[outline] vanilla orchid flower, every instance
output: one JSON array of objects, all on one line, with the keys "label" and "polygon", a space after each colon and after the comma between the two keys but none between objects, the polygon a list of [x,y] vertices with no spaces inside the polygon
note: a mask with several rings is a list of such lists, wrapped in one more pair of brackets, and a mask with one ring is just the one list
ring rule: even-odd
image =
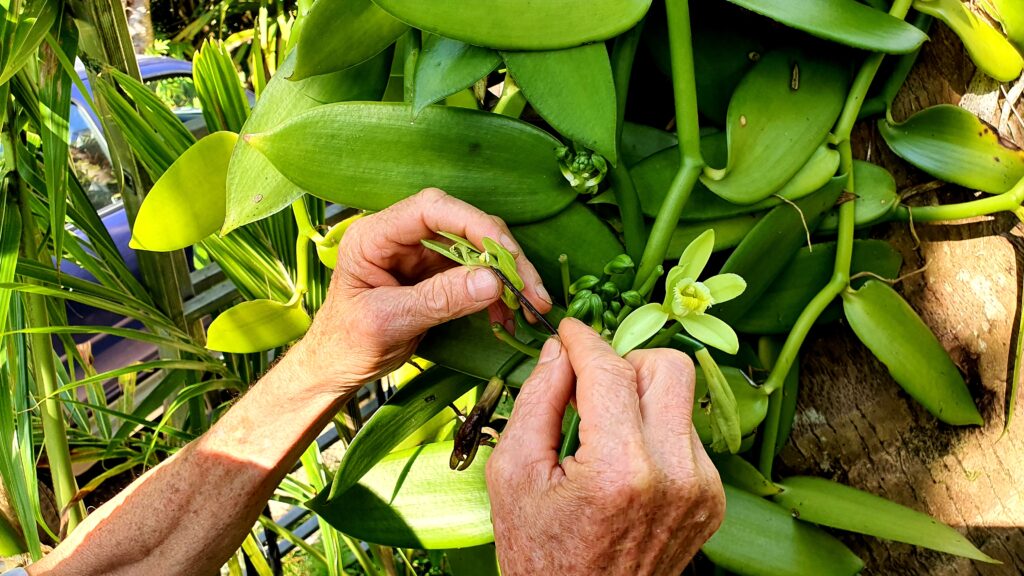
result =
[{"label": "vanilla orchid flower", "polygon": [[621,356],[642,344],[660,330],[668,320],[675,320],[691,336],[707,345],[732,354],[738,352],[738,339],[732,328],[722,320],[708,313],[716,305],[738,297],[746,288],[746,282],[738,275],[729,273],[713,276],[702,281],[698,280],[713,252],[714,242],[714,231],[709,229],[692,241],[683,252],[677,265],[670,269],[666,277],[666,296],[662,304],[652,303],[642,306],[628,315],[617,329],[613,339],[613,347]]}]

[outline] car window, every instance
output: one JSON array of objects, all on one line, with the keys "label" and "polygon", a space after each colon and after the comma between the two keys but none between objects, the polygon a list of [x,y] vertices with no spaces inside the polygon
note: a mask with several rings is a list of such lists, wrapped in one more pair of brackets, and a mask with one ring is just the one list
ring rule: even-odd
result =
[{"label": "car window", "polygon": [[69,118],[69,143],[74,171],[93,207],[98,211],[112,205],[120,200],[119,187],[111,165],[105,140],[91,118],[84,111],[78,103],[72,102]]},{"label": "car window", "polygon": [[155,93],[197,138],[205,136],[208,132],[202,113],[201,104],[193,80],[190,76],[164,76],[146,80],[145,84]]}]

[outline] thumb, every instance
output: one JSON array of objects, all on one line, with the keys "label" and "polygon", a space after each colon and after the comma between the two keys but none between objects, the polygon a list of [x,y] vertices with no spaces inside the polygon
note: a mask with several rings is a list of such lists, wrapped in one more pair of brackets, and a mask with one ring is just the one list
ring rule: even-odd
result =
[{"label": "thumb", "polygon": [[574,389],[575,375],[567,354],[557,336],[548,339],[544,345],[537,365],[530,377],[525,381],[516,400],[510,419],[498,445],[499,449],[520,468],[535,464],[558,466],[558,452],[561,442],[562,422],[564,413]]},{"label": "thumb", "polygon": [[441,272],[410,287],[400,289],[399,295],[400,301],[399,307],[405,314],[407,324],[417,332],[422,332],[439,324],[483,310],[498,299],[502,288],[501,283],[494,273],[485,268],[457,267]]}]

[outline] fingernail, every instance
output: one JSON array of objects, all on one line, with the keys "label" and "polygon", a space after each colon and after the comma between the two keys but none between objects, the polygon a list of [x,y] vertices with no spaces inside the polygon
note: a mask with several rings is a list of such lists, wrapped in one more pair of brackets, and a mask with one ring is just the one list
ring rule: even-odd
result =
[{"label": "fingernail", "polygon": [[543,346],[538,361],[539,364],[547,363],[556,359],[559,357],[561,350],[561,344],[559,338],[555,336],[548,338],[548,339]]},{"label": "fingernail", "polygon": [[471,271],[467,276],[467,290],[471,298],[477,302],[481,302],[493,300],[497,295],[499,289],[498,280],[494,274],[487,269],[483,268],[478,268]]},{"label": "fingernail", "polygon": [[535,286],[535,291],[538,297],[547,303],[552,305],[552,300],[548,292],[542,283],[538,282]]},{"label": "fingernail", "polygon": [[518,245],[512,238],[505,234],[502,234],[499,239],[499,241],[502,245],[514,255],[518,255],[520,250]]}]

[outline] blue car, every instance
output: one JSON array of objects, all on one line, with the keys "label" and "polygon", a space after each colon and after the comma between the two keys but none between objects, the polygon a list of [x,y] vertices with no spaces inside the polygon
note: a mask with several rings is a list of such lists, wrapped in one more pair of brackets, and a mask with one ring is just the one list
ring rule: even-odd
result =
[{"label": "blue car", "polygon": [[[69,143],[74,170],[86,193],[132,273],[138,276],[138,261],[135,252],[128,247],[131,234],[102,127],[95,111],[91,109],[79,89],[75,87],[72,93],[69,121]],[[154,91],[197,138],[204,136],[207,132],[192,76],[191,62],[160,56],[138,56],[138,63],[144,83]],[[147,344],[100,335],[75,340],[90,343],[96,369],[101,372],[144,359],[155,353],[155,348]],[[116,314],[75,303],[68,303],[68,321],[72,324],[125,327],[132,326],[132,321]],[[95,280],[88,272],[69,262],[62,262],[61,269],[65,274],[89,280]],[[86,72],[82,64],[77,64],[76,69],[85,87],[91,90]]]}]

